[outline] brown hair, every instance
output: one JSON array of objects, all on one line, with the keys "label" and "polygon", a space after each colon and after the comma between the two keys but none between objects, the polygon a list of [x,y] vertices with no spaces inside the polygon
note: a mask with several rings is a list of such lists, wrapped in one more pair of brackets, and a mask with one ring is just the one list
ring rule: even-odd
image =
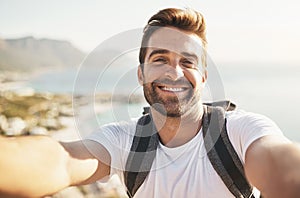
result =
[{"label": "brown hair", "polygon": [[206,67],[206,47],[207,43],[206,36],[206,25],[203,16],[198,12],[192,9],[188,8],[183,10],[183,9],[172,8],[168,8],[159,11],[159,12],[151,17],[148,22],[144,29],[144,32],[140,49],[139,58],[140,65],[144,64],[147,48],[147,44],[152,34],[158,29],[162,27],[175,27],[181,30],[187,31],[187,32],[196,34],[202,41],[203,45],[203,54],[201,58],[203,66]]}]

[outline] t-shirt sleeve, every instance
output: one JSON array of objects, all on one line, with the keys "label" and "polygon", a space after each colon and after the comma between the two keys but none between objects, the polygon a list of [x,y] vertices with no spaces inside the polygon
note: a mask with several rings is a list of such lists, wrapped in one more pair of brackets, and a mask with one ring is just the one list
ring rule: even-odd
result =
[{"label": "t-shirt sleeve", "polygon": [[129,146],[131,145],[130,141],[132,141],[132,130],[134,133],[135,126],[135,122],[133,121],[131,122],[112,123],[105,125],[104,125],[87,137],[84,139],[95,141],[99,143],[105,147],[108,151],[111,157],[111,175],[116,174],[120,174],[117,172],[123,171],[124,169],[127,158],[130,148]]},{"label": "t-shirt sleeve", "polygon": [[260,138],[264,136],[271,135],[278,135],[283,136],[282,132],[276,124],[270,119],[265,116],[258,114],[237,110],[239,111],[235,111],[227,113],[227,130],[229,138],[233,146],[237,152],[241,160],[245,163],[245,155],[247,150],[251,143]]}]

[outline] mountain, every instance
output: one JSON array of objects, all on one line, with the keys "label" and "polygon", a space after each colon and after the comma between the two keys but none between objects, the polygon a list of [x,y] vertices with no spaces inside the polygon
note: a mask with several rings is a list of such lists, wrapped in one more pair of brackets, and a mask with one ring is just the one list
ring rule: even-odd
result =
[{"label": "mountain", "polygon": [[51,67],[61,68],[70,67],[77,67],[82,61],[85,56],[83,52],[73,46],[70,42],[61,40],[43,39],[37,39],[33,37],[23,37],[25,38],[11,39],[0,39],[0,70],[19,71],[31,71],[39,69],[45,69]]}]

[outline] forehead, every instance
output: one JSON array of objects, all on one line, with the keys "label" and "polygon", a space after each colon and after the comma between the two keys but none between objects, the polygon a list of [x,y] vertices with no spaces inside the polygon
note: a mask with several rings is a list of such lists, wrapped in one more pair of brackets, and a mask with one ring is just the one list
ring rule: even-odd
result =
[{"label": "forehead", "polygon": [[203,52],[203,45],[201,39],[195,34],[182,31],[176,28],[164,27],[162,27],[154,32],[151,36],[149,40],[147,45],[148,49],[146,54],[146,58],[149,53],[155,49],[159,48],[160,49],[165,49],[169,51],[174,52],[178,54],[185,54],[183,53],[195,54],[200,59],[201,56]]}]

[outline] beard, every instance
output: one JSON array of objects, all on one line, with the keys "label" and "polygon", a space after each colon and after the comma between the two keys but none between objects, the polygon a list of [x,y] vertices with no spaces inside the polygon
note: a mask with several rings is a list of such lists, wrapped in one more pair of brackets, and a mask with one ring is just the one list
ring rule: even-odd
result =
[{"label": "beard", "polygon": [[[152,107],[161,114],[170,117],[180,117],[193,109],[200,100],[200,91],[198,90],[195,91],[191,83],[184,78],[174,81],[167,79],[160,79],[153,82],[144,84],[143,86],[144,94],[145,98],[150,105]],[[188,88],[187,93],[183,96],[178,94],[171,96],[165,96],[159,93],[159,89],[160,89],[157,83],[168,85],[176,86],[177,85],[181,85],[185,84]]]}]

